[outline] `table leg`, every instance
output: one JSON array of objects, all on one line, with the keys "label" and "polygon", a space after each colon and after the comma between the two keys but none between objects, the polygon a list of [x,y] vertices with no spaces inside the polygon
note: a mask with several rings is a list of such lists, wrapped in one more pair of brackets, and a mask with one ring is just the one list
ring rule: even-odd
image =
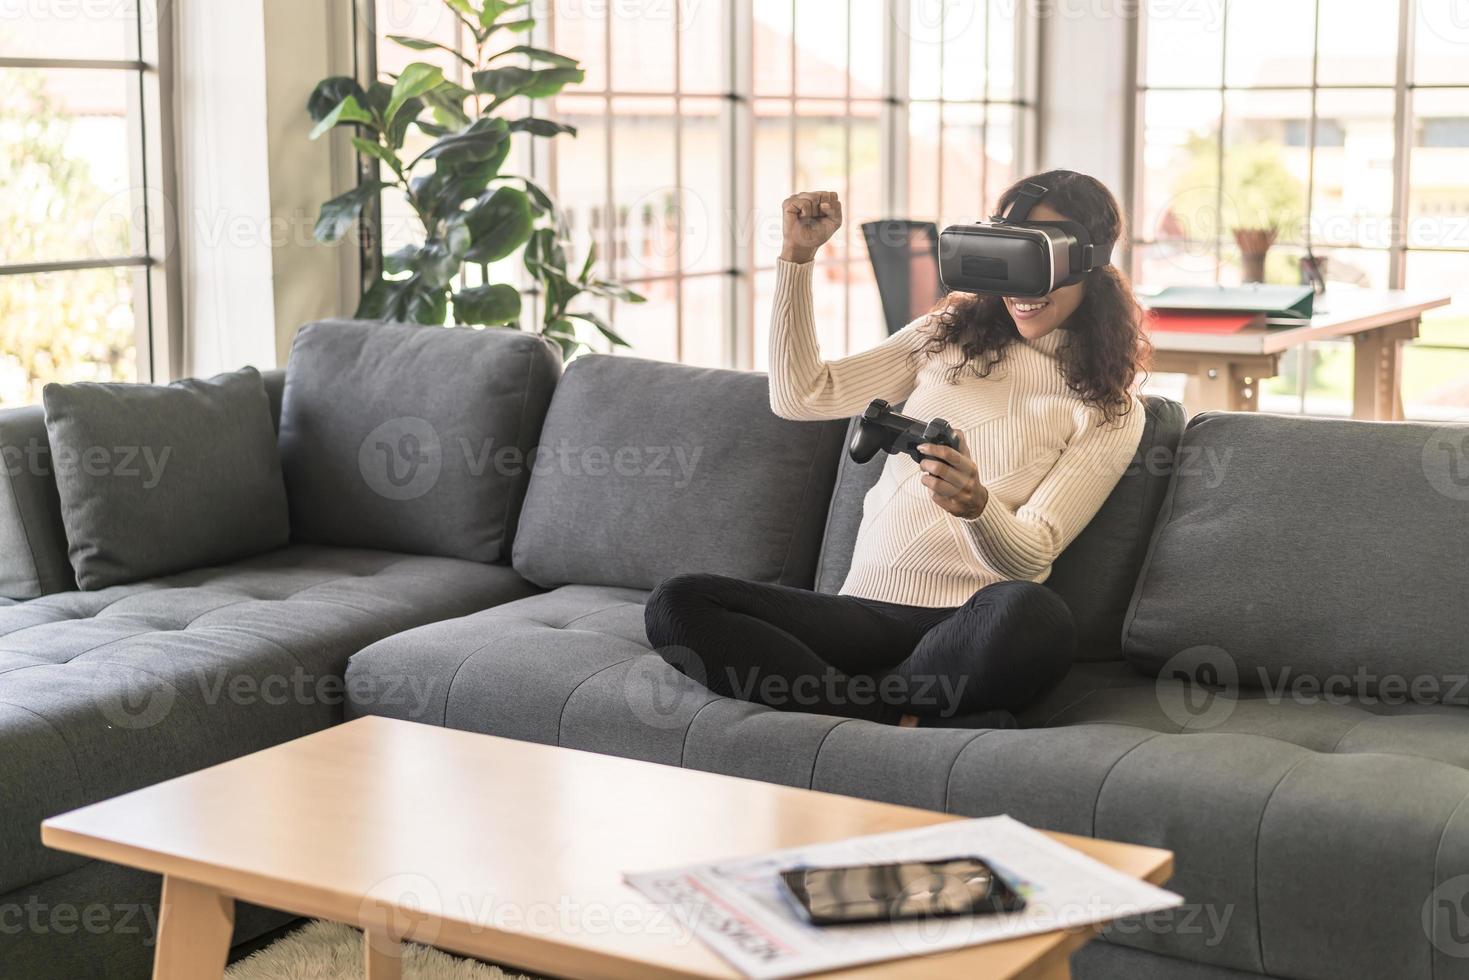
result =
[{"label": "table leg", "polygon": [[400,943],[383,933],[372,931],[364,931],[364,949],[367,980],[400,980],[402,947]]},{"label": "table leg", "polygon": [[1402,344],[1418,336],[1420,320],[1416,317],[1411,320],[1388,325],[1354,335],[1354,371],[1353,418],[1367,420],[1402,420],[1405,415],[1401,394]]},{"label": "table leg", "polygon": [[1168,351],[1159,351],[1155,356],[1152,370],[1161,373],[1183,373],[1187,378],[1183,401],[1190,415],[1211,411],[1257,411],[1260,384],[1278,372],[1278,355],[1199,354]]},{"label": "table leg", "polygon": [[234,900],[213,888],[167,875],[163,884],[153,980],[215,980],[222,977],[227,963],[234,924]]}]

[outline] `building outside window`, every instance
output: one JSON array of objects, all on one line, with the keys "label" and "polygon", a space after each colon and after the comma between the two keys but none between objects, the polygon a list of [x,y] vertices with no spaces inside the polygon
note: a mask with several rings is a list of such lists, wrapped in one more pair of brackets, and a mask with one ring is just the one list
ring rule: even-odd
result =
[{"label": "building outside window", "polygon": [[[1463,176],[1469,169],[1469,61],[1463,58],[1469,26],[1449,0],[1230,0],[1213,4],[1181,4],[1152,0],[1141,19],[1133,274],[1142,285],[1240,281],[1240,263],[1232,229],[1270,225],[1280,229],[1266,269],[1267,281],[1299,282],[1299,262],[1308,245],[1324,260],[1331,283],[1454,293],[1453,305],[1425,314],[1421,338],[1404,355],[1405,408],[1409,417],[1454,418],[1469,413],[1469,207]],[[1349,415],[1353,357],[1349,342],[1328,342],[1286,355],[1279,375],[1262,388],[1263,409]]]}]

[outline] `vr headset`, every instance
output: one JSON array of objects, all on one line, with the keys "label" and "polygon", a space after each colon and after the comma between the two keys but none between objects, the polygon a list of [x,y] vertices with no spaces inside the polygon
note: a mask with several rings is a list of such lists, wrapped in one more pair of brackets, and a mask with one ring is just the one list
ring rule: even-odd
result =
[{"label": "vr headset", "polygon": [[1041,297],[1060,287],[1080,282],[1086,273],[1110,263],[1113,242],[1093,243],[1083,225],[1069,221],[1031,221],[1028,217],[1035,204],[1047,193],[1047,188],[1034,182],[1023,185],[1013,203],[1003,216],[993,216],[989,221],[948,227],[939,236],[939,268],[941,280],[946,290],[1017,297]]}]

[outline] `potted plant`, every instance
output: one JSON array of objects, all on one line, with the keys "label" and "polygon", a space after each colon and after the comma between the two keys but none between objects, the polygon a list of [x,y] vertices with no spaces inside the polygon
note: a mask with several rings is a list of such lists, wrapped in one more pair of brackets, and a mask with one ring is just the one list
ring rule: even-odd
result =
[{"label": "potted plant", "polygon": [[[466,65],[473,88],[446,79],[440,67],[416,61],[397,75],[362,85],[347,76],[321,80],[307,101],[315,139],[338,127],[353,127],[353,148],[377,164],[378,174],[323,205],[313,234],[322,243],[339,240],[378,194],[393,188],[404,196],[421,224],[422,240],[383,257],[384,275],[364,292],[355,317],[443,325],[519,326],[545,336],[568,357],[581,348],[579,322],[621,347],[628,345],[599,314],[575,307],[585,295],[642,303],[642,296],[597,275],[595,244],[577,264],[565,220],[551,196],[530,179],[502,171],[515,132],[538,138],[575,137],[574,127],[535,115],[508,119],[507,108],[515,98],[544,99],[585,78],[576,60],[552,51],[507,40],[532,28],[526,0],[441,0],[473,41],[473,55],[424,39],[391,34],[390,40],[413,50],[441,50]],[[498,262],[517,252],[542,301],[538,324],[524,324],[521,288],[510,282],[455,287],[462,267]],[[404,141],[412,127],[434,138],[427,149],[405,160]]]}]

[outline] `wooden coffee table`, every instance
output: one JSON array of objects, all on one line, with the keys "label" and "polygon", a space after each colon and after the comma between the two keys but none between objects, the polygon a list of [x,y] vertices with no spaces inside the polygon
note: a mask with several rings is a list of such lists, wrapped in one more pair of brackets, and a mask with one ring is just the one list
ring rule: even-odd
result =
[{"label": "wooden coffee table", "polygon": [[[733,977],[731,969],[659,908],[623,883],[622,874],[956,820],[943,814],[695,771],[379,718],[366,718],[44,821],[42,840],[51,847],[164,875],[154,980],[203,980],[222,976],[229,951],[236,899],[356,926],[365,932],[368,978],[398,980],[400,940],[412,940],[538,973],[570,977]],[[1092,935],[1086,929],[1038,935],[846,971],[843,977],[1067,978],[1068,957]],[[1130,875],[1161,885],[1172,873],[1169,851],[1057,834],[1065,843]]]}]

